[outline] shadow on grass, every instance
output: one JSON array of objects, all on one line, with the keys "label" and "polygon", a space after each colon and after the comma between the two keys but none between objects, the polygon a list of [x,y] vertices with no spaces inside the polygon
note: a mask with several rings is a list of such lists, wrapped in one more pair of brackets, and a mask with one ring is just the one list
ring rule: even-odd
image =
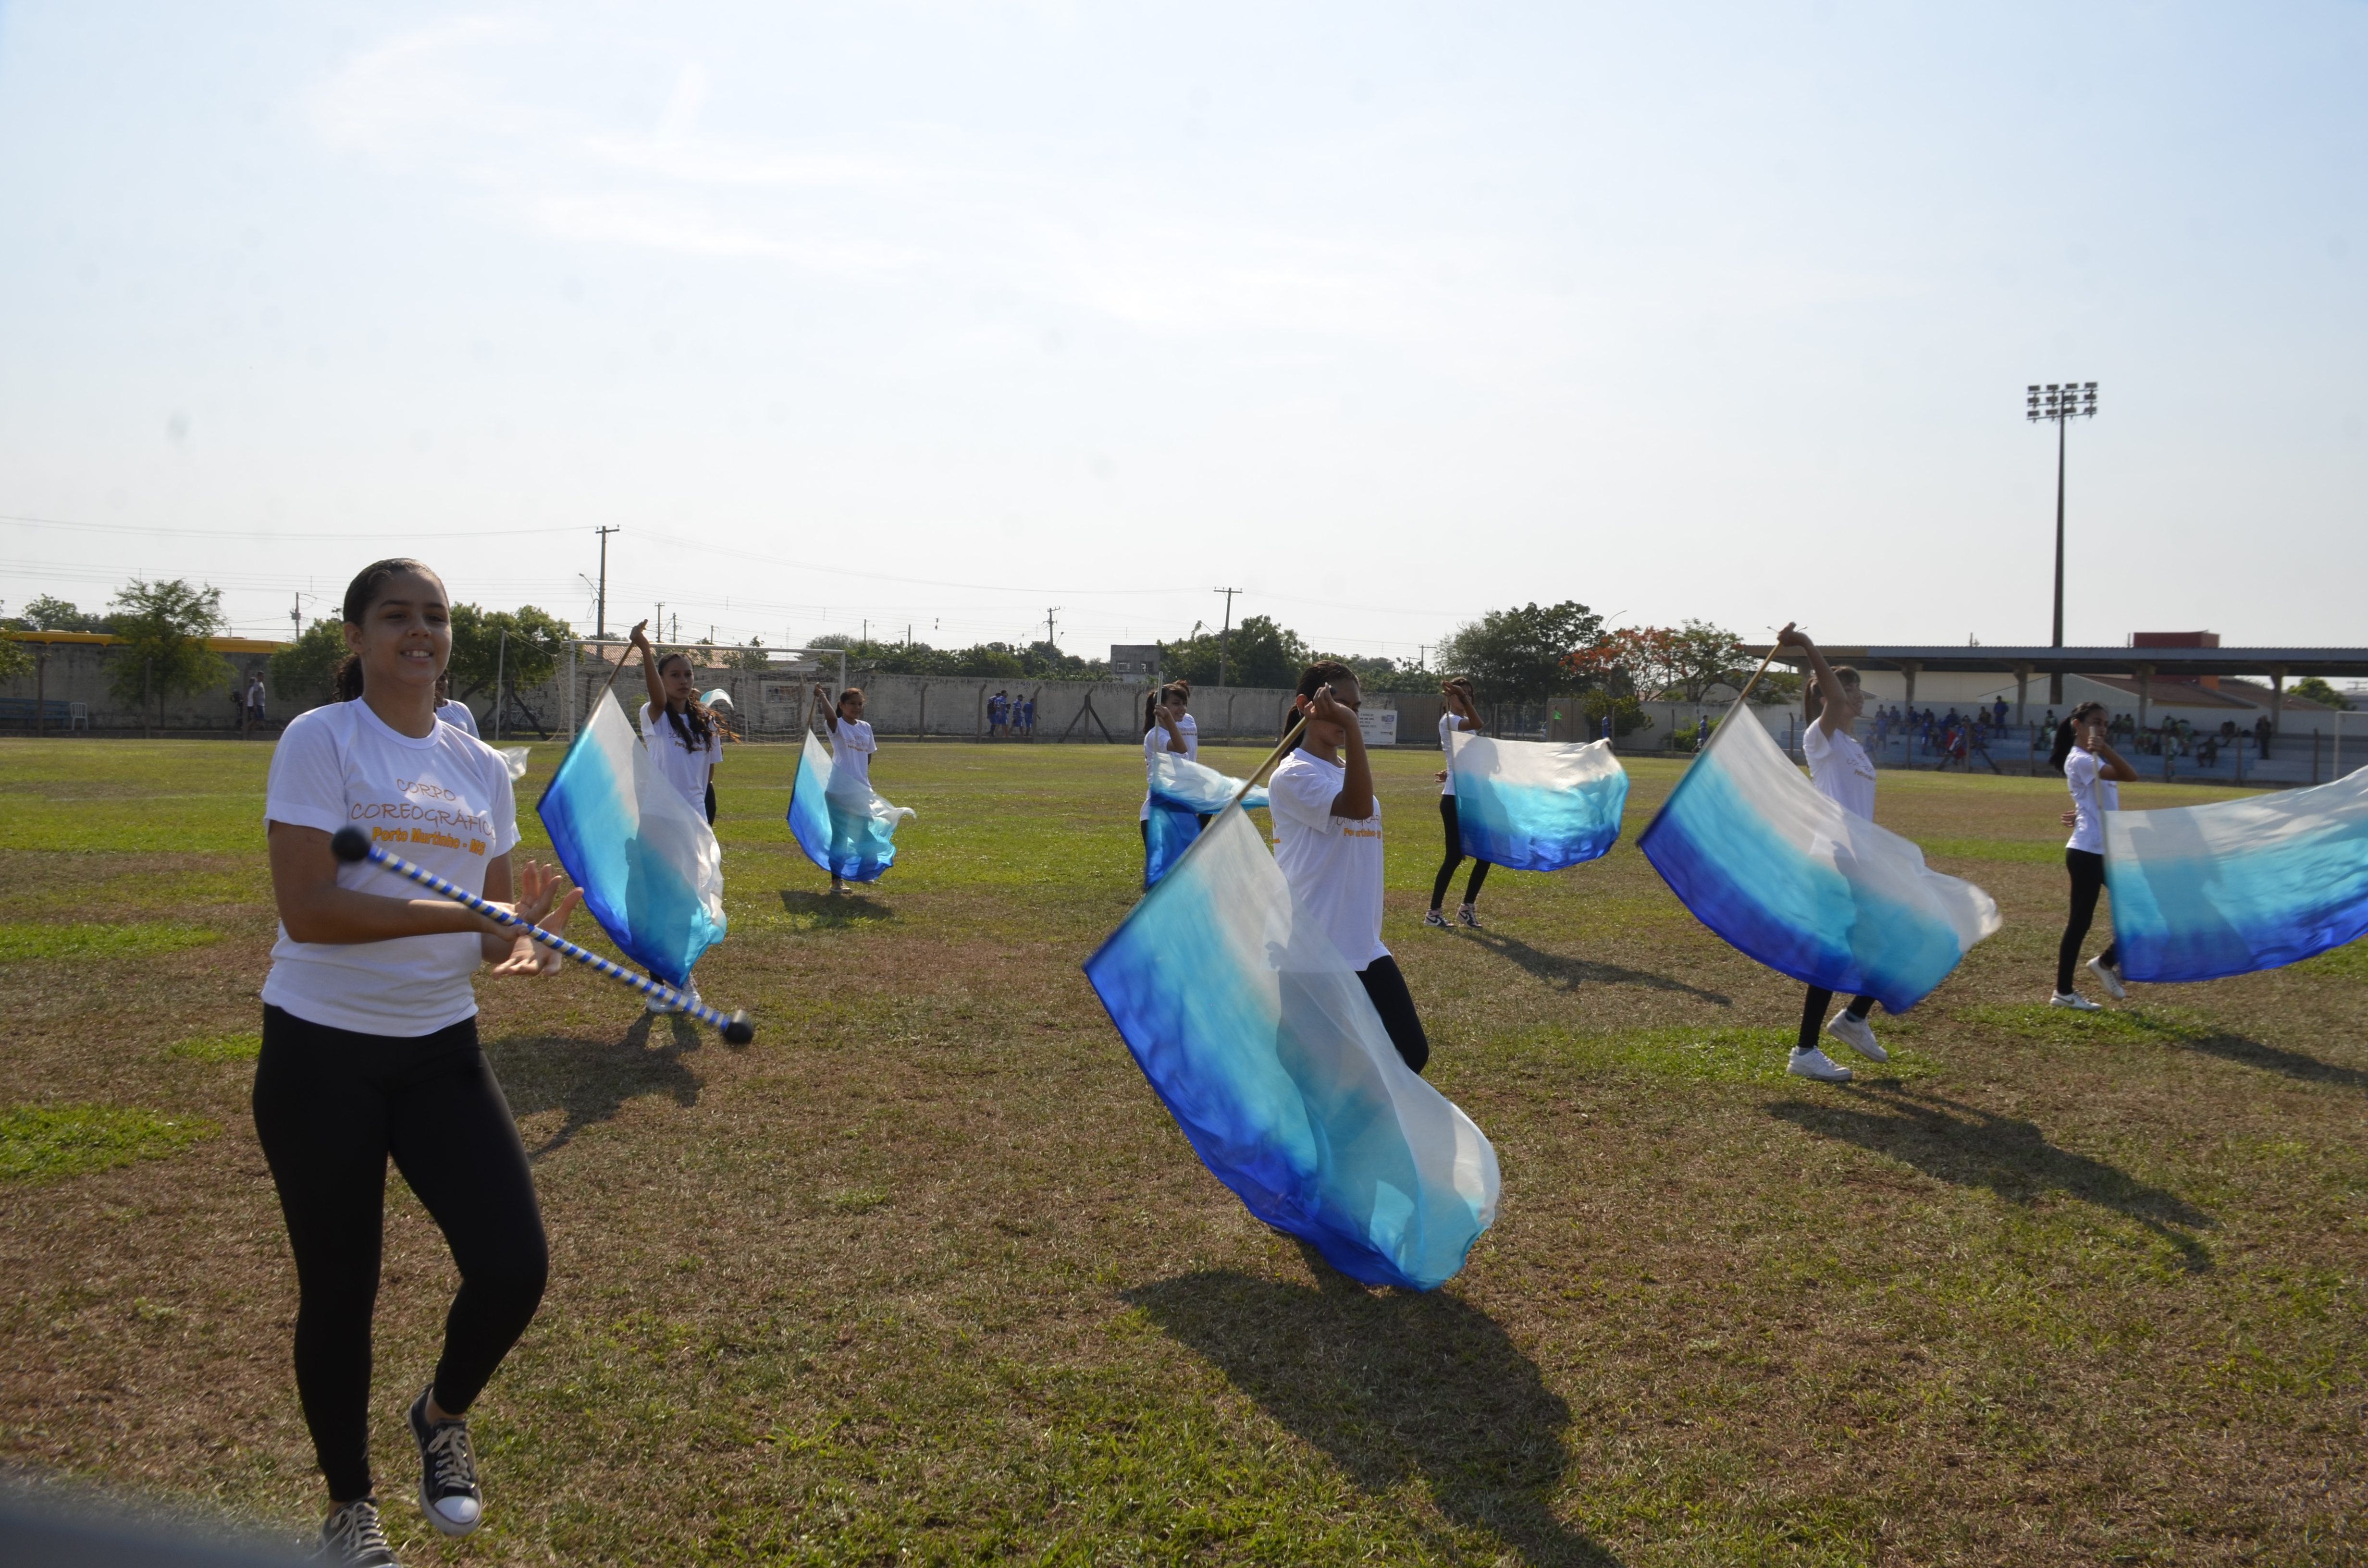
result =
[{"label": "shadow on grass", "polygon": [[1463,933],[1531,973],[1567,991],[1584,983],[1633,985],[1683,994],[1722,1006],[1731,1006],[1730,996],[1696,987],[1662,974],[1568,958],[1539,950],[1513,937],[1492,931],[1480,930]]},{"label": "shadow on grass", "polygon": [[1986,1187],[2009,1201],[2025,1205],[2044,1192],[2055,1191],[2128,1217],[2175,1248],[2190,1272],[2208,1272],[2214,1266],[2207,1251],[2190,1232],[2212,1227],[2212,1218],[2169,1191],[2143,1184],[2103,1162],[2055,1147],[2032,1121],[2000,1116],[1938,1096],[1880,1081],[1839,1091],[1863,1103],[1853,1107],[1823,1101],[1789,1101],[1769,1107],[1769,1114],[1822,1136],[1839,1139],[1907,1163],[1928,1176],[1960,1186]]},{"label": "shadow on grass", "polygon": [[1561,1435],[1571,1420],[1567,1403],[1547,1388],[1537,1368],[1489,1317],[1453,1294],[1372,1291],[1340,1276],[1308,1250],[1316,1288],[1224,1270],[1201,1271],[1146,1285],[1124,1294],[1170,1336],[1209,1360],[1275,1420],[1324,1452],[1360,1487],[1379,1492],[1418,1473],[1441,1511],[1461,1526],[1487,1529],[1531,1564],[1614,1564],[1607,1550],[1557,1520],[1550,1506],[1565,1462]]},{"label": "shadow on grass", "polygon": [[2181,1048],[2304,1082],[2328,1084],[2368,1092],[2368,1072],[2327,1062],[2304,1053],[2272,1046],[2240,1036],[2217,1033],[2179,1040]]},{"label": "shadow on grass", "polygon": [[666,1095],[683,1108],[696,1105],[701,1086],[683,1059],[700,1046],[700,1027],[680,1015],[659,1016],[643,1013],[614,1043],[554,1037],[513,1036],[485,1047],[515,1117],[520,1120],[553,1108],[564,1111],[564,1122],[547,1140],[527,1151],[538,1162],[571,1141],[583,1129],[611,1119],[626,1102],[655,1095]]},{"label": "shadow on grass", "polygon": [[832,893],[784,889],[780,894],[785,913],[811,917],[818,927],[847,927],[861,923],[893,919],[894,913],[891,907],[861,893]]}]

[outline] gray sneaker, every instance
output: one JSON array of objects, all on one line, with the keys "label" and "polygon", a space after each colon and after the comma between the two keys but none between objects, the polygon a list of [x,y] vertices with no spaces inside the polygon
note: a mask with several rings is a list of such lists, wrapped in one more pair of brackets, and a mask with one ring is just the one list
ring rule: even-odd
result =
[{"label": "gray sneaker", "polygon": [[2118,966],[2106,963],[2101,956],[2089,960],[2086,967],[2096,975],[2109,997],[2117,1002],[2126,1000],[2126,989]]},{"label": "gray sneaker", "polygon": [[314,1560],[342,1568],[401,1568],[385,1536],[375,1499],[365,1497],[341,1506],[324,1521]]},{"label": "gray sneaker", "polygon": [[1466,902],[1459,907],[1456,918],[1460,925],[1465,927],[1476,930],[1481,928],[1474,904]]},{"label": "gray sneaker", "polygon": [[433,1381],[421,1392],[408,1412],[408,1423],[420,1454],[423,1471],[418,1498],[424,1513],[438,1532],[448,1537],[464,1536],[475,1531],[482,1520],[482,1500],[465,1418],[432,1422],[427,1415]]}]

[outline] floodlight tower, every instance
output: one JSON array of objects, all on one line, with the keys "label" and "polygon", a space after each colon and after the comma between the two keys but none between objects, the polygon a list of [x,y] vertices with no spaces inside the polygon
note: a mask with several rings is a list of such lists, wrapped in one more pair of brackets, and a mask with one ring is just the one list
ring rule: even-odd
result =
[{"label": "floodlight tower", "polygon": [[[2064,642],[2066,429],[2072,418],[2094,416],[2097,412],[2098,382],[2066,382],[2027,386],[2027,417],[2030,422],[2053,421],[2058,426],[2059,448],[2052,648],[2062,649]],[[2062,669],[2051,670],[2050,705],[2060,707],[2064,702]]]}]

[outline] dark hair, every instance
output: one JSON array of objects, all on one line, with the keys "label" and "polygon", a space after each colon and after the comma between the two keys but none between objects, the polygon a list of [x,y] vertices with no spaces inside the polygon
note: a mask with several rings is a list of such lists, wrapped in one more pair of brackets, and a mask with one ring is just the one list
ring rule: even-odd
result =
[{"label": "dark hair", "polygon": [[[1310,699],[1318,689],[1332,684],[1342,678],[1356,679],[1355,672],[1338,661],[1325,658],[1304,668],[1295,688],[1296,696],[1302,699]],[[1305,732],[1303,728],[1298,744],[1304,746],[1305,743]],[[1293,721],[1286,715],[1286,730]]]},{"label": "dark hair", "polygon": [[1181,696],[1189,702],[1190,692],[1189,683],[1179,680],[1167,683],[1147,694],[1144,726],[1146,736],[1156,722],[1156,710],[1170,695]]},{"label": "dark hair", "polygon": [[[720,720],[695,693],[687,702],[687,713],[675,711],[670,704],[665,710],[666,717],[687,750],[704,751],[723,729]],[[661,674],[672,661],[679,659],[689,668],[693,667],[687,654],[678,650],[659,656],[657,667]]]},{"label": "dark hair", "polygon": [[[346,624],[360,626],[388,580],[398,574],[414,574],[433,579],[441,585],[441,578],[423,562],[412,558],[384,558],[364,568],[349,584],[342,602],[342,619]],[[335,695],[338,701],[352,701],[362,697],[363,680],[359,656],[349,653],[338,666],[334,676]]]},{"label": "dark hair", "polygon": [[[1824,705],[1823,693],[1813,673],[1804,685],[1804,714],[1805,722],[1815,722],[1820,716]],[[1854,688],[1860,688],[1862,685],[1861,674],[1853,665],[1832,666],[1831,673],[1838,683]]]},{"label": "dark hair", "polygon": [[844,705],[850,697],[860,699],[865,695],[860,687],[850,686],[841,690],[834,703],[834,715],[844,718]]},{"label": "dark hair", "polygon": [[2078,705],[2056,726],[2048,766],[2053,772],[2062,773],[2070,754],[2077,744],[2077,724],[2083,715],[2092,712],[2101,714],[2106,711],[2101,702],[2091,700]]}]

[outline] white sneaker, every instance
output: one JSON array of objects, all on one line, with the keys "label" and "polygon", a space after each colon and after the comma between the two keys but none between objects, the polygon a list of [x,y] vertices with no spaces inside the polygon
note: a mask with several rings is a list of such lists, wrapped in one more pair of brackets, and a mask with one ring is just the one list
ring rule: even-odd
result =
[{"label": "white sneaker", "polygon": [[1475,905],[1466,902],[1458,908],[1457,920],[1463,926],[1475,930],[1482,929],[1477,918]]},{"label": "white sneaker", "polygon": [[1888,1053],[1877,1041],[1866,1018],[1853,1016],[1846,1010],[1836,1015],[1826,1026],[1826,1031],[1848,1044],[1861,1056],[1874,1062],[1881,1062],[1888,1061]]},{"label": "white sneaker", "polygon": [[1847,1083],[1852,1079],[1851,1070],[1832,1061],[1819,1049],[1795,1047],[1791,1052],[1787,1071],[1790,1074],[1826,1083]]},{"label": "white sneaker", "polygon": [[1434,909],[1427,912],[1422,923],[1426,927],[1442,929],[1452,929],[1450,922],[1440,911]]},{"label": "white sneaker", "polygon": [[2086,967],[2097,976],[2109,997],[2117,1002],[2126,1000],[2126,988],[2117,966],[2106,963],[2101,956],[2089,960]]},{"label": "white sneaker", "polygon": [[2095,1012],[2104,1010],[2101,1006],[2089,1000],[2076,993],[2057,993],[2051,994],[2050,1006],[2082,1012]]}]

